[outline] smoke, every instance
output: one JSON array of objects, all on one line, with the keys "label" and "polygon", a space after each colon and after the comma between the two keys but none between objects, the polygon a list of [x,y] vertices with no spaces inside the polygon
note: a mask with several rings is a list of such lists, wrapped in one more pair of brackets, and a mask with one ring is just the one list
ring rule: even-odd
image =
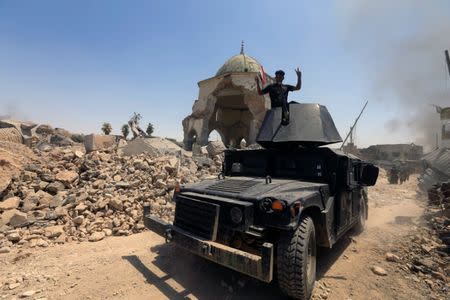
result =
[{"label": "smoke", "polygon": [[440,123],[438,115],[431,104],[450,106],[450,80],[444,56],[444,49],[450,48],[450,2],[441,0],[430,1],[410,0],[386,1],[388,0],[370,1],[347,0],[338,9],[341,17],[344,41],[360,60],[372,84],[372,94],[377,100],[385,102],[387,110],[396,110],[398,117],[387,121],[384,125],[387,130],[394,131],[404,129],[408,130],[414,138],[416,143],[422,144],[429,149],[434,147]]},{"label": "smoke", "polygon": [[17,105],[13,103],[7,103],[1,106],[0,107],[0,120],[11,119],[24,119],[24,115],[22,113],[21,114]]}]

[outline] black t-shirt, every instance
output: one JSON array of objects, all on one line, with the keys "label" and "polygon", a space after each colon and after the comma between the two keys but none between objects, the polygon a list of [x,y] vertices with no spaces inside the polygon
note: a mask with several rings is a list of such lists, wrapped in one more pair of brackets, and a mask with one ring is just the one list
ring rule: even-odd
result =
[{"label": "black t-shirt", "polygon": [[291,85],[287,85],[283,84],[273,83],[274,84],[270,84],[263,89],[262,88],[262,93],[264,94],[269,93],[271,101],[271,108],[278,107],[282,107],[282,106],[287,104],[288,92],[293,91],[295,87]]}]

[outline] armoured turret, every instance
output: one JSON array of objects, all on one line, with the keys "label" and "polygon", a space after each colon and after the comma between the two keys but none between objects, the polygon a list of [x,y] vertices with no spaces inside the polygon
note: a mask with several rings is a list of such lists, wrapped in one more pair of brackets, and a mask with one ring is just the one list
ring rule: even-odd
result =
[{"label": "armoured turret", "polygon": [[291,148],[300,146],[307,147],[316,147],[341,142],[343,142],[326,107],[318,104],[309,104],[290,102],[289,107],[290,115],[288,124],[282,125],[282,107],[273,108],[267,112],[257,137],[257,142],[265,148]]}]

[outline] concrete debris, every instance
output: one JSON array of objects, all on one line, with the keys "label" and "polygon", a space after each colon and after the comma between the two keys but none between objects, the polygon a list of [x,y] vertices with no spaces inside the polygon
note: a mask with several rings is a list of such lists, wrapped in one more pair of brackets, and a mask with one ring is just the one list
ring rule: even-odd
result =
[{"label": "concrete debris", "polygon": [[370,268],[373,273],[380,276],[387,276],[387,274],[386,270],[378,266],[373,266]]},{"label": "concrete debris", "polygon": [[147,154],[152,156],[163,155],[190,155],[176,144],[170,140],[154,137],[148,138],[139,137],[131,141],[128,141],[126,145],[118,149],[118,154],[125,156],[130,156],[143,154]]},{"label": "concrete debris", "polygon": [[21,172],[11,180],[0,198],[0,247],[5,253],[16,247],[47,247],[53,244],[75,241],[80,242],[86,241],[97,242],[108,236],[128,235],[139,232],[145,229],[142,219],[142,206],[149,203],[153,212],[165,221],[173,221],[174,205],[172,201],[173,191],[176,185],[200,180],[217,174],[223,160],[219,154],[212,158],[204,157],[193,158],[183,154],[184,150],[170,141],[154,138],[142,140],[138,138],[127,145],[145,145],[155,150],[154,152],[144,152],[138,155],[120,156],[114,148],[86,153],[81,152],[77,146],[52,148],[43,152],[34,146],[35,157],[31,163],[26,164]]},{"label": "concrete debris", "polygon": [[101,135],[91,134],[84,137],[84,144],[86,152],[88,153],[97,150],[103,150],[111,148],[115,145],[116,141],[116,137],[112,135]]}]

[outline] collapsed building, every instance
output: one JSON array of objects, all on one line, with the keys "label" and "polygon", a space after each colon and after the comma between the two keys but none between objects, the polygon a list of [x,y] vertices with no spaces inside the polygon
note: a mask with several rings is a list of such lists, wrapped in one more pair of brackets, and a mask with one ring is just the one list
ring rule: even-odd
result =
[{"label": "collapsed building", "polygon": [[440,108],[442,107],[437,107],[437,113],[439,113],[441,122],[441,127],[439,131],[441,132],[440,143],[437,149],[425,155],[422,159],[425,171],[419,179],[419,187],[424,191],[430,189],[435,184],[450,181],[450,107]]},{"label": "collapsed building", "polygon": [[260,74],[264,85],[272,81],[258,61],[245,53],[242,44],[240,53],[226,61],[213,77],[198,82],[199,90],[198,98],[194,103],[191,114],[183,120],[184,138],[183,142],[186,149],[191,151],[194,144],[201,146],[207,145],[209,136],[212,131],[217,131],[226,146],[238,146],[244,140],[249,145],[255,143],[257,134],[266,112],[270,107],[270,97],[257,94],[255,76]]},{"label": "collapsed building", "polygon": [[387,144],[373,145],[363,149],[359,149],[359,151],[364,158],[374,161],[391,161],[400,160],[404,161],[409,160],[419,160],[423,155],[423,146],[412,144]]}]

